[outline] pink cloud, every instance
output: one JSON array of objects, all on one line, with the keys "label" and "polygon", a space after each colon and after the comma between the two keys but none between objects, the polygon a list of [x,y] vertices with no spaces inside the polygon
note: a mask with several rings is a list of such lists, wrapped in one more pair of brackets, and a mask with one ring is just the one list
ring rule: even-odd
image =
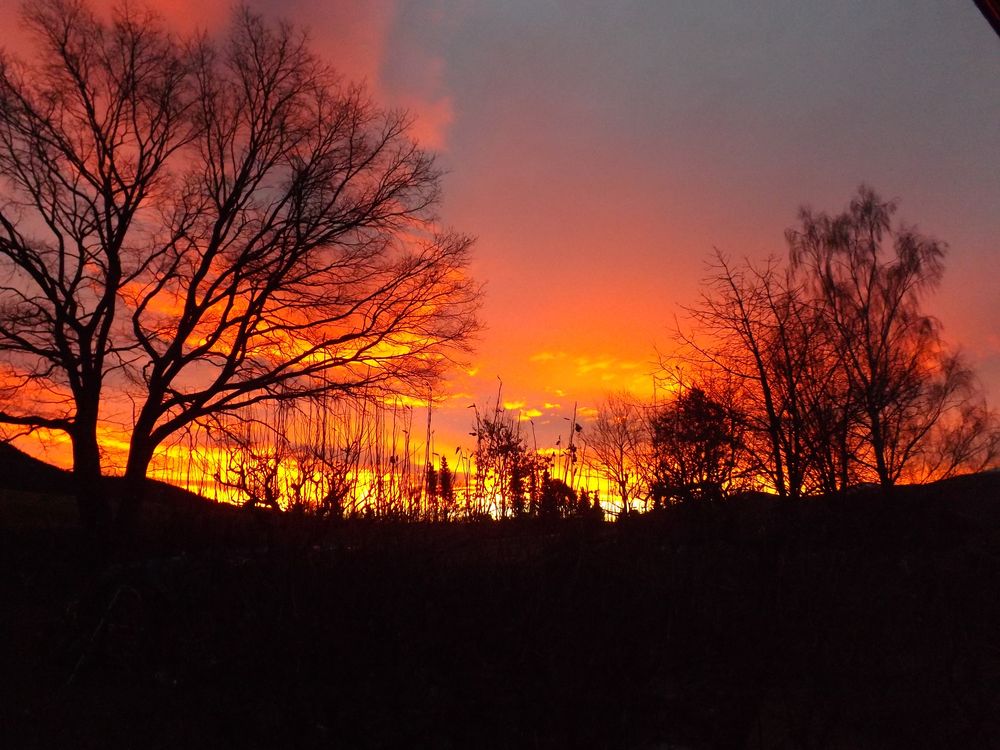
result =
[{"label": "pink cloud", "polygon": [[414,118],[411,132],[414,138],[424,147],[435,150],[444,150],[446,146],[448,129],[452,123],[454,116],[452,101],[451,97],[446,96],[436,99],[426,99],[405,94],[397,97],[398,105],[409,112]]},{"label": "pink cloud", "polygon": [[[362,3],[322,2],[315,0],[249,0],[249,6],[269,19],[289,21],[309,34],[314,51],[336,69],[347,82],[365,82],[375,102],[384,107],[407,110],[414,118],[413,135],[423,145],[432,149],[445,149],[448,130],[455,116],[452,98],[444,87],[444,60],[413,34],[400,18],[395,0],[373,0]],[[235,5],[227,0],[163,0],[146,5],[181,35],[202,31],[214,33],[223,29]],[[18,33],[21,24],[12,24],[1,45],[21,56],[30,56],[31,46],[23,33]],[[0,0],[0,15],[10,19],[19,18],[21,4],[15,0]],[[91,5],[100,16],[109,17],[118,0],[92,0]],[[447,16],[429,7],[427,18],[434,24],[447,25]]]},{"label": "pink cloud", "polygon": [[[378,0],[362,3],[318,2],[314,0],[258,0],[251,5],[273,18],[282,18],[301,25],[310,35],[315,52],[327,61],[349,81],[364,82],[378,105],[408,111],[414,119],[412,134],[424,147],[439,150],[446,148],[448,130],[454,118],[453,99],[445,87],[445,60],[429,47],[429,41],[414,33],[408,20],[402,17],[398,3],[393,0]],[[448,25],[447,16],[430,5],[424,20],[443,29]]]},{"label": "pink cloud", "polygon": [[285,20],[297,25],[309,34],[314,52],[328,62],[348,81],[366,82],[377,100],[382,101],[381,71],[386,54],[387,43],[396,14],[395,2],[391,0],[376,0],[360,3],[320,2],[313,0],[257,0],[250,5],[271,18]]}]

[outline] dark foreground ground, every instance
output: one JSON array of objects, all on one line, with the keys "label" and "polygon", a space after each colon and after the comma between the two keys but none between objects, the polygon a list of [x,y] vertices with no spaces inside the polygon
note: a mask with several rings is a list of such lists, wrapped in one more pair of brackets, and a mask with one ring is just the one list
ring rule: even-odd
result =
[{"label": "dark foreground ground", "polygon": [[77,537],[72,504],[56,495],[17,491],[0,492],[0,745],[6,748],[520,748],[1000,748],[1000,476],[991,474],[901,492],[890,502],[866,493],[838,501],[815,500],[788,507],[758,498],[615,524],[346,525],[331,527],[194,506],[154,504],[138,543],[115,563],[92,563]]}]

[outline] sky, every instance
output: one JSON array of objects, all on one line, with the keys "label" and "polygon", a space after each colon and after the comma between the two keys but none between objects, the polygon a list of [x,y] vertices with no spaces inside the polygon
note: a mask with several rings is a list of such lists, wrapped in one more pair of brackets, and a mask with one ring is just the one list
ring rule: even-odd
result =
[{"label": "sky", "polygon": [[[793,225],[801,204],[830,212],[842,211],[861,182],[899,202],[898,218],[949,244],[945,281],[926,308],[941,320],[947,340],[963,349],[995,405],[1000,401],[1000,40],[972,2],[909,0],[817,2],[414,0],[351,3],[328,0],[251,0],[250,7],[307,29],[318,52],[350,79],[366,81],[378,102],[411,111],[420,142],[436,151],[444,171],[441,223],[478,237],[472,273],[487,285],[477,352],[453,377],[440,413],[441,440],[460,440],[470,416],[467,405],[493,398],[502,380],[504,401],[533,419],[544,441],[565,430],[575,402],[584,419],[607,392],[628,389],[648,395],[658,352],[670,353],[675,317],[697,298],[707,259],[716,248],[736,258],[785,257],[784,229]],[[183,31],[224,25],[231,5],[228,0],[177,0],[152,4]],[[18,3],[0,0],[1,17],[12,18]],[[16,35],[4,44],[18,50]]]}]

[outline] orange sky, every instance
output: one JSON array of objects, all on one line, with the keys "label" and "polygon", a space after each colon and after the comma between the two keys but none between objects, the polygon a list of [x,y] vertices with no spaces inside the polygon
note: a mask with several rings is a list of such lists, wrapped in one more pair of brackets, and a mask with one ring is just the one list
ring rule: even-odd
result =
[{"label": "orange sky", "polygon": [[[554,443],[577,401],[586,416],[606,391],[627,388],[648,392],[657,349],[669,350],[672,318],[696,298],[704,261],[715,247],[737,256],[785,255],[783,233],[802,202],[830,212],[842,209],[861,181],[900,201],[899,217],[950,244],[945,285],[929,306],[978,370],[994,403],[1000,402],[1000,335],[996,326],[1000,265],[1000,41],[970,1],[898,0],[863,8],[854,2],[810,3],[671,2],[424,0],[351,3],[326,0],[252,0],[250,6],[309,29],[317,49],[350,78],[366,80],[379,101],[414,112],[418,137],[437,152],[446,171],[442,223],[478,236],[475,276],[487,283],[483,334],[469,372],[455,373],[450,402],[438,414],[438,442],[468,440],[469,404],[492,398],[502,377],[505,400],[534,416],[540,442]],[[152,5],[182,29],[217,28],[227,17],[230,0],[175,0]],[[0,0],[2,18],[15,18],[17,2]],[[15,36],[4,43],[18,52],[24,45]]]}]

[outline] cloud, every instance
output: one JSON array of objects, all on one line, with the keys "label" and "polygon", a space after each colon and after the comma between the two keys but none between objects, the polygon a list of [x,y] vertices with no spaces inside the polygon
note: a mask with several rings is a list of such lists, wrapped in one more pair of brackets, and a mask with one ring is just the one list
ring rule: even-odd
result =
[{"label": "cloud", "polygon": [[421,99],[408,94],[396,98],[401,106],[410,112],[414,117],[410,132],[414,139],[422,146],[429,149],[440,151],[446,149],[448,129],[454,118],[452,99],[448,95],[432,100]]},{"label": "cloud", "polygon": [[446,148],[448,131],[454,120],[455,115],[453,98],[446,86],[446,63],[443,57],[432,52],[428,44],[421,44],[415,36],[398,33],[392,35],[380,73],[380,84],[384,95],[392,106],[406,110],[412,117],[411,134],[423,147],[441,151]]},{"label": "cloud", "polygon": [[440,151],[446,149],[449,131],[455,117],[455,101],[448,84],[448,63],[441,51],[447,47],[449,36],[457,31],[452,9],[439,2],[417,3],[399,3],[386,32],[381,63],[378,73],[379,93],[387,105],[405,110],[414,118],[411,133],[423,147]]},{"label": "cloud", "polygon": [[559,353],[555,353],[547,351],[543,351],[529,356],[529,361],[536,362],[552,361],[558,359],[564,358],[565,354],[561,352]]},{"label": "cloud", "polygon": [[[167,2],[152,3],[148,5],[169,24],[181,33],[190,33],[204,31],[213,32],[224,26],[230,17],[235,4],[231,5],[223,2],[214,2],[202,0],[168,0]],[[99,7],[110,8],[121,4],[104,1],[95,3]],[[256,9],[256,3],[250,6]]]},{"label": "cloud", "polygon": [[[417,10],[395,0],[368,0],[364,3],[320,2],[313,0],[248,0],[249,7],[272,21],[288,21],[309,35],[313,51],[339,73],[346,82],[365,82],[377,106],[408,111],[413,117],[412,136],[424,147],[437,150],[446,149],[448,131],[454,119],[454,102],[446,83],[447,62],[436,50],[453,25],[443,7],[417,6]],[[173,28],[183,35],[206,30],[210,35],[223,31],[235,6],[225,0],[164,0],[149,5]],[[117,3],[112,0],[97,0],[93,3],[100,14],[106,17]]]},{"label": "cloud", "polygon": [[595,360],[585,357],[578,357],[575,362],[577,366],[577,375],[585,375],[597,370],[605,370],[611,367],[613,360],[609,358]]},{"label": "cloud", "polygon": [[366,82],[380,104],[384,93],[381,83],[381,73],[388,51],[388,42],[397,14],[396,3],[392,0],[373,0],[363,3],[317,2],[313,0],[250,0],[252,9],[262,12],[269,18],[291,21],[309,34],[314,52],[331,65],[348,81]]}]

